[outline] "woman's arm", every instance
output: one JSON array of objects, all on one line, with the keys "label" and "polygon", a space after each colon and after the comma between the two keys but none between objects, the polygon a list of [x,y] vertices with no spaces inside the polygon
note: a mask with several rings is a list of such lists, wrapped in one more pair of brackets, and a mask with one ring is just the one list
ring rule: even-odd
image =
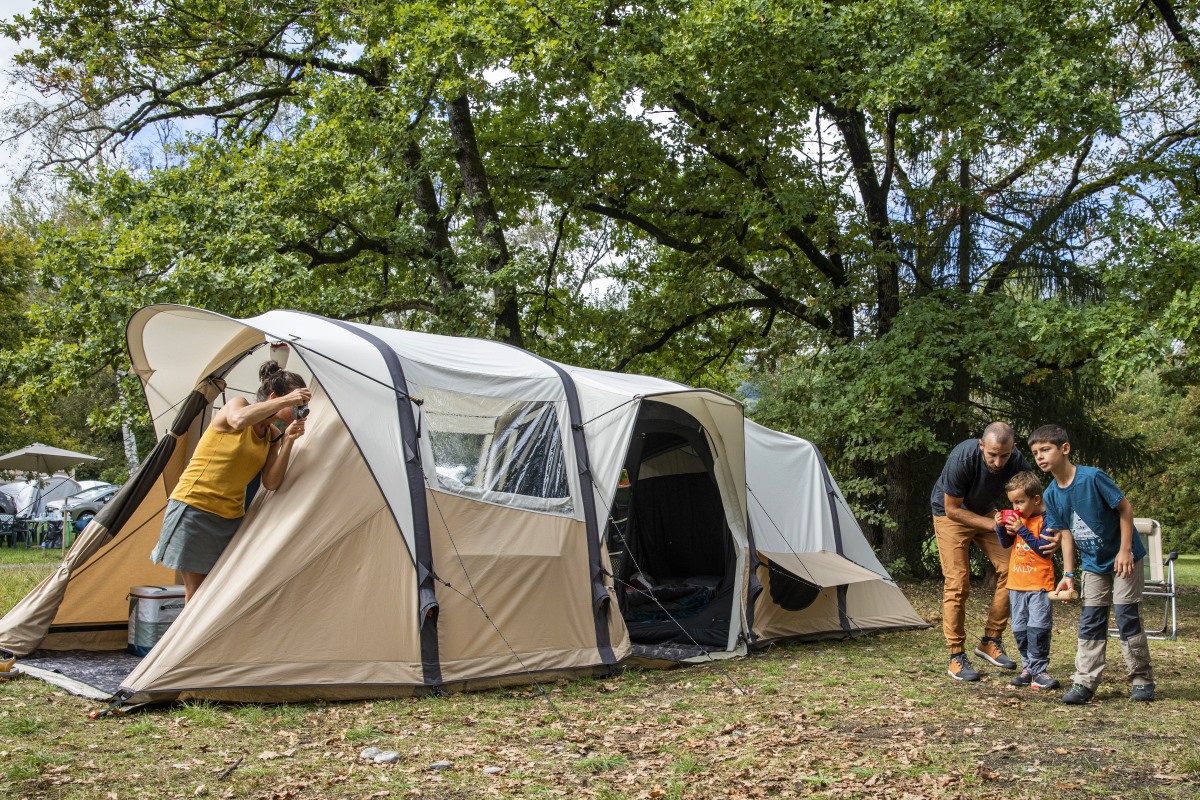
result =
[{"label": "woman's arm", "polygon": [[290,453],[295,440],[304,433],[305,419],[298,419],[290,423],[278,441],[272,445],[268,453],[267,459],[261,474],[261,483],[264,488],[271,491],[279,490],[287,470],[290,459]]},{"label": "woman's arm", "polygon": [[306,388],[299,388],[282,397],[270,398],[260,402],[250,403],[240,396],[236,396],[227,402],[213,419],[213,427],[220,432],[227,433],[242,430],[248,427],[271,419],[285,408],[307,404],[311,398],[311,391]]}]

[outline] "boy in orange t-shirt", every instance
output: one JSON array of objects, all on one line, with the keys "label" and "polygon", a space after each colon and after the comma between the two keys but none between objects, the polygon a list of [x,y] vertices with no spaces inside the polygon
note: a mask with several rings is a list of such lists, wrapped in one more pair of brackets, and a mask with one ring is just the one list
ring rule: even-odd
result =
[{"label": "boy in orange t-shirt", "polygon": [[1015,686],[1031,686],[1036,689],[1056,689],[1060,684],[1048,673],[1052,620],[1052,604],[1047,594],[1055,589],[1054,567],[1050,557],[1040,552],[1042,525],[1045,511],[1040,480],[1031,470],[1013,475],[1004,488],[1014,509],[996,513],[996,533],[1001,545],[1006,548],[1012,547],[1007,582],[1011,611],[1011,628],[1020,653],[1023,670],[1009,682]]}]

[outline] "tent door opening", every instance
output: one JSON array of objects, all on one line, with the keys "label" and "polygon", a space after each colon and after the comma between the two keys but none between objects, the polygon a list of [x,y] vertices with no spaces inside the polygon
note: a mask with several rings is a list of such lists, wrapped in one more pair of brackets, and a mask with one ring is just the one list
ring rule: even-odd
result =
[{"label": "tent door opening", "polygon": [[722,650],[726,647],[732,617],[736,554],[714,473],[710,439],[697,419],[677,408],[657,401],[643,402],[625,461],[625,478],[615,497],[613,519],[608,528],[608,546],[612,559],[620,608],[633,644],[697,646],[703,651]]}]

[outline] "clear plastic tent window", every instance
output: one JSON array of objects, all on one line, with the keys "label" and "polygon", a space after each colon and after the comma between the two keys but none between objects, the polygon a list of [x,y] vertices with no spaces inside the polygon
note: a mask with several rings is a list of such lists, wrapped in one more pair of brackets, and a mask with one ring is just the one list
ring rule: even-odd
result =
[{"label": "clear plastic tent window", "polygon": [[491,503],[565,515],[573,513],[558,413],[553,403],[470,396],[441,389],[417,389],[424,398],[423,423],[433,463],[431,479],[439,489]]}]

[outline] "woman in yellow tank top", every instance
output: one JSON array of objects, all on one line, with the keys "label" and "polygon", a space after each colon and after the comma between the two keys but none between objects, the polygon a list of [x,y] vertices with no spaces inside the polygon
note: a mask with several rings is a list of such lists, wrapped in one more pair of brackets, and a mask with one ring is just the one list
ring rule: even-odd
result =
[{"label": "woman in yellow tank top", "polygon": [[[296,418],[295,408],[307,405],[312,395],[299,375],[284,370],[272,360],[259,367],[260,386],[254,404],[239,396],[231,399],[218,412],[202,436],[169,501],[159,542],[151,555],[152,561],[182,572],[186,603],[190,600],[236,532],[244,514],[246,485],[261,472],[262,487],[274,491],[282,485],[295,439],[304,434],[304,417]],[[282,433],[273,433],[276,420],[288,423]]]}]

